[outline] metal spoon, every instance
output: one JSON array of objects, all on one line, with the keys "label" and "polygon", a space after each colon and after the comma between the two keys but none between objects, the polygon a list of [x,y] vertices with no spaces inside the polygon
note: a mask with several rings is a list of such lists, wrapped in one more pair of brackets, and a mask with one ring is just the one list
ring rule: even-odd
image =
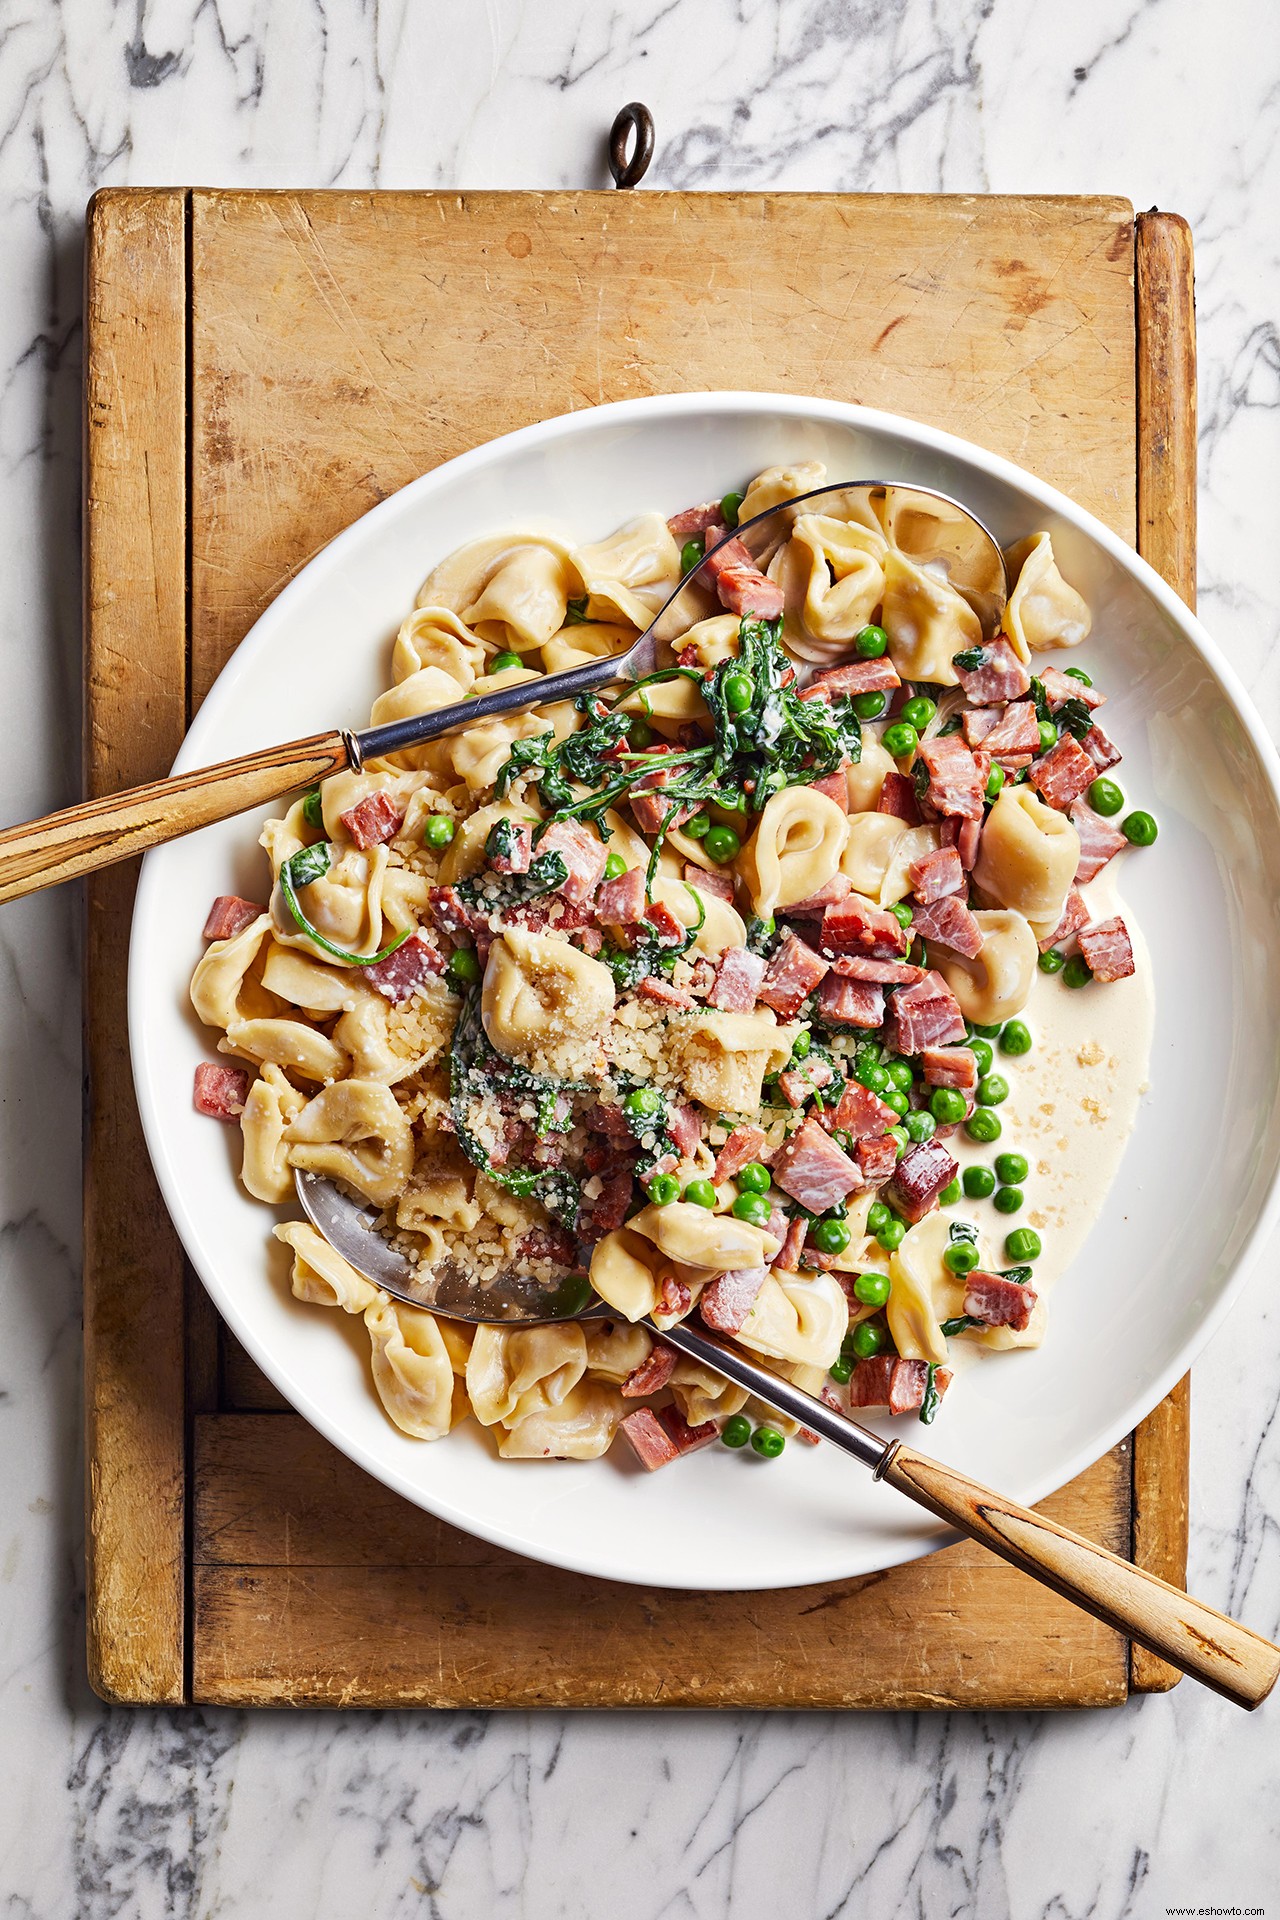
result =
[{"label": "metal spoon", "polygon": [[[750,1359],[735,1347],[685,1322],[659,1330],[647,1317],[643,1322],[660,1341],[701,1363],[853,1457],[881,1479],[1091,1614],[1249,1710],[1261,1704],[1280,1675],[1280,1648],[1105,1549],[990,1490],[895,1439],[888,1441]],[[566,1320],[620,1317],[593,1295],[584,1276],[551,1291],[513,1273],[491,1287],[478,1288],[447,1263],[425,1275],[376,1231],[377,1211],[328,1180],[298,1170],[294,1177],[303,1209],[321,1234],[349,1264],[389,1294],[412,1305],[473,1324],[532,1325]]]},{"label": "metal spoon", "polygon": [[[486,720],[578,697],[608,685],[638,680],[657,669],[659,646],[717,607],[704,568],[707,556],[685,575],[645,631],[624,653],[591,660],[563,672],[484,693],[432,712],[358,732],[342,728],[77,806],[0,833],[0,903],[106,866],[225,818],[313,786],[339,771],[419,745]],[[765,565],[800,513],[820,513],[891,526],[895,545],[917,563],[945,577],[975,609],[985,636],[994,631],[1008,594],[1001,549],[987,529],[960,504],[931,489],[871,481],[823,487],[774,506],[712,544],[710,555],[737,538],[755,561]]]}]

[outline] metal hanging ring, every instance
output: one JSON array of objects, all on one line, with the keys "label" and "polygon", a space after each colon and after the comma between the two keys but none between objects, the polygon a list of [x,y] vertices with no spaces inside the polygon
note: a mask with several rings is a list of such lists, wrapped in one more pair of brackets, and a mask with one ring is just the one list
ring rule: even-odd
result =
[{"label": "metal hanging ring", "polygon": [[[649,167],[654,152],[654,123],[650,110],[641,102],[630,102],[621,109],[613,122],[609,139],[609,163],[615,186],[621,189],[631,189],[637,186]],[[628,161],[627,152],[629,136],[634,132],[635,139],[634,151]]]}]

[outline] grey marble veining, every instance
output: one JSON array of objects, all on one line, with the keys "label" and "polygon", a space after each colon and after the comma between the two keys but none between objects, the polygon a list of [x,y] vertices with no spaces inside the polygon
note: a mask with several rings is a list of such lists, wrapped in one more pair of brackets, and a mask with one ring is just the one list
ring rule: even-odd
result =
[{"label": "grey marble veining", "polygon": [[[1249,1719],[1189,1686],[1116,1712],[1064,1716],[602,1716],[130,1713],[97,1704],[83,1681],[78,1414],[78,964],[76,903],[65,893],[8,908],[0,919],[0,1748],[0,1913],[29,1920],[82,1916],[491,1916],[493,1920],[756,1920],[756,1916],[1148,1916],[1170,1905],[1267,1906],[1280,1878],[1274,1712]],[[618,104],[640,96],[659,117],[652,185],[1117,193],[1184,212],[1197,232],[1201,364],[1201,607],[1275,729],[1280,729],[1280,612],[1274,555],[1280,464],[1280,34],[1271,0],[1051,4],[1049,0],[651,0],[627,9],[596,0],[456,1],[64,0],[0,9],[0,679],[7,721],[0,810],[12,820],[78,794],[78,506],[81,230],[84,200],[99,183],[534,186],[604,184],[604,133]],[[1280,1318],[1261,1278],[1197,1366],[1191,1577],[1196,1590],[1271,1634],[1280,1629]]]}]

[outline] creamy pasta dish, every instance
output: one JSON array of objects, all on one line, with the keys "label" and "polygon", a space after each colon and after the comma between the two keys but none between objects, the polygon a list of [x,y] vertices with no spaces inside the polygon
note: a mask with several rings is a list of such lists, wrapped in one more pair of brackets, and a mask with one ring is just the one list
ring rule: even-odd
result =
[{"label": "creamy pasta dish", "polygon": [[478,1295],[510,1271],[600,1297],[613,1315],[533,1327],[467,1326],[387,1297],[301,1220],[278,1223],[297,1298],[363,1318],[376,1390],[398,1428],[429,1441],[473,1416],[506,1459],[600,1457],[620,1433],[648,1469],[714,1440],[773,1456],[797,1430],[653,1336],[691,1314],[834,1405],[935,1417],[963,1352],[1037,1345],[1046,1320],[1037,1267],[1057,1217],[1047,1197],[1076,1147],[1035,1075],[1089,1002],[1128,1006],[1137,940],[1105,891],[1114,855],[1157,836],[1150,814],[1128,811],[1090,675],[1036,659],[1085,640],[1092,620],[1042,532],[1007,551],[1011,595],[993,639],[961,593],[896,542],[891,503],[837,515],[798,510],[761,565],[726,530],[824,481],[813,464],[762,472],[742,495],[636,520],[592,546],[525,531],[474,541],[433,568],[398,636],[372,724],[413,716],[627,649],[695,565],[701,598],[647,680],[464,730],[328,779],[266,825],[264,899],[216,898],[190,995],[221,1056],[196,1069],[196,1107],[242,1130],[244,1188],[271,1207],[293,1200],[295,1169],[330,1177],[374,1206],[383,1232],[425,1273],[447,1263]]}]

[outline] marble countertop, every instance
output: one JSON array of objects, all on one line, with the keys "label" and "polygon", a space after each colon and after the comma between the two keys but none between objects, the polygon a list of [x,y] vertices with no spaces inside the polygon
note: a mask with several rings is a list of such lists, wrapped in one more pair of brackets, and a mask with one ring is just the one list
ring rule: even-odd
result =
[{"label": "marble countertop", "polygon": [[[1175,1906],[1264,1911],[1280,1865],[1274,1708],[1250,1719],[1189,1684],[1114,1712],[1053,1716],[278,1714],[114,1711],[95,1700],[84,1681],[80,1487],[78,903],[70,890],[5,909],[0,928],[0,1754],[0,1912],[33,1920],[104,1916],[417,1915],[515,1920],[871,1915],[1156,1916]],[[652,186],[1120,194],[1187,215],[1197,240],[1201,363],[1201,608],[1274,729],[1280,728],[1280,628],[1274,504],[1280,491],[1280,139],[1280,41],[1271,0],[1232,0],[1228,15],[1187,0],[1057,6],[1050,0],[889,0],[879,9],[823,0],[655,0],[650,4],[326,0],[313,8],[226,0],[57,0],[6,15],[0,42],[0,690],[12,715],[0,777],[0,816],[11,821],[78,798],[80,657],[78,563],[82,224],[85,199],[100,184],[543,187],[603,184],[603,134],[620,103],[643,97],[659,119]],[[1280,1629],[1280,1318],[1260,1277],[1196,1367],[1190,1577],[1194,1591],[1272,1636]]]}]

